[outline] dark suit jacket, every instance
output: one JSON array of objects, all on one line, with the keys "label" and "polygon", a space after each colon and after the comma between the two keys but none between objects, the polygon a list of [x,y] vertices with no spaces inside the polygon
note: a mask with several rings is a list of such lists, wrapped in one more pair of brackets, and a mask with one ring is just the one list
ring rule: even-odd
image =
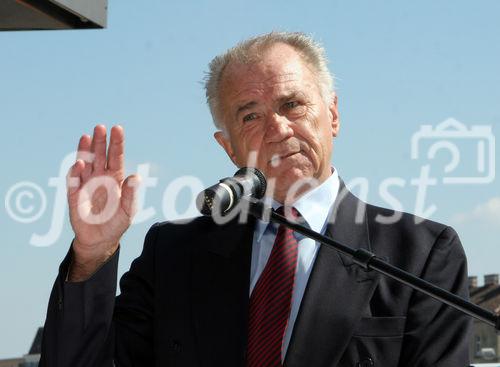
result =
[{"label": "dark suit jacket", "polygon": [[[222,226],[216,226],[210,218],[202,217],[187,224],[163,223],[153,225],[146,237],[143,251],[120,281],[121,293],[115,300],[118,253],[88,280],[80,283],[64,282],[71,253],[63,261],[50,298],[43,340],[41,367],[104,367],[121,366],[243,367],[245,363],[246,333],[251,252],[254,223],[240,224],[234,221]],[[301,305],[285,360],[286,367],[380,366],[425,367],[435,366],[458,367],[468,366],[468,336],[471,321],[458,312],[424,295],[372,271],[365,272],[348,258],[325,246],[320,246]],[[366,248],[395,265],[465,298],[468,294],[466,259],[457,235],[451,228],[431,221],[415,224],[415,217],[405,213],[396,224],[382,225],[375,219],[378,215],[390,216],[393,211],[364,204],[348,192],[337,199],[335,212],[327,229],[327,236],[354,248]]]}]

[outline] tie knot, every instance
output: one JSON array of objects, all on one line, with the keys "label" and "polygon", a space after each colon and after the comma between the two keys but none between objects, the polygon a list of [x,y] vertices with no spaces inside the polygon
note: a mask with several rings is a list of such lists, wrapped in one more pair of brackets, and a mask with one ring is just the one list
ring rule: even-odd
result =
[{"label": "tie knot", "polygon": [[283,206],[281,206],[275,211],[279,214],[286,217],[288,220],[296,222],[304,220],[303,219],[301,215],[295,207]]}]

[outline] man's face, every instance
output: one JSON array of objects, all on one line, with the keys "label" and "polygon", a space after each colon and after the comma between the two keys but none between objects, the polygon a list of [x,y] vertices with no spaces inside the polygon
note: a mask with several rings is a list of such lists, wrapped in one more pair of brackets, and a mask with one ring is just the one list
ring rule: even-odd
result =
[{"label": "man's face", "polygon": [[[339,125],[336,99],[332,94],[330,103],[326,104],[321,95],[315,76],[309,67],[292,47],[280,43],[272,46],[254,63],[246,64],[229,64],[224,72],[221,83],[220,97],[226,133],[216,132],[215,137],[235,164],[239,167],[251,165],[261,170],[268,180],[275,179],[274,197],[277,201],[284,202],[289,189],[297,180],[314,178],[322,183],[331,173],[330,162],[332,147],[332,138],[337,135]],[[252,152],[257,153],[256,160],[250,161]]]}]

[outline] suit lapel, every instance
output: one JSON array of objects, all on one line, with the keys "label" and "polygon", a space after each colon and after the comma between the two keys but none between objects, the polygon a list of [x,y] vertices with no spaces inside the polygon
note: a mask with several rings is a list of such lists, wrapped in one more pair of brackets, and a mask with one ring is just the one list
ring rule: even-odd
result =
[{"label": "suit lapel", "polygon": [[[312,366],[316,367],[329,366],[336,366],[348,344],[357,322],[366,308],[378,281],[378,277],[374,271],[366,272],[353,263],[351,259],[324,245],[320,246],[301,304],[285,359],[285,366],[292,367]],[[365,248],[370,250],[368,227],[363,203],[350,193],[341,182],[340,190],[327,226],[326,235],[341,243],[354,248]]]},{"label": "suit lapel", "polygon": [[193,275],[192,279],[193,309],[197,339],[200,352],[200,360],[203,366],[229,366],[234,367],[241,366],[244,359],[246,340],[246,330],[249,294],[249,279],[254,222],[251,218],[248,224],[240,224],[234,220],[223,226],[214,226],[212,230],[203,237],[207,240],[195,253],[193,257]]}]

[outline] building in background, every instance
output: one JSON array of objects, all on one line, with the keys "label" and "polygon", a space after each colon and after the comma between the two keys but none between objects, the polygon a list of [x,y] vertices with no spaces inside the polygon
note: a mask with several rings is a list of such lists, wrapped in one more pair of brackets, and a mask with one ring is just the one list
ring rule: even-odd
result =
[{"label": "building in background", "polygon": [[13,359],[6,359],[0,360],[0,367],[19,367],[22,362],[23,364],[24,360],[23,358],[15,358]]},{"label": "building in background", "polygon": [[35,337],[31,346],[27,354],[20,358],[16,358],[0,360],[0,367],[38,367],[39,362],[41,354],[42,337],[43,333],[43,329],[41,326],[37,331]]},{"label": "building in background", "polygon": [[106,27],[107,19],[107,0],[25,0],[21,1],[15,0],[2,0],[0,3],[0,31],[26,30],[51,30],[103,28]]},{"label": "building in background", "polygon": [[[500,333],[493,327],[474,319],[473,324],[473,336],[470,342],[470,352],[471,360],[475,363],[487,363],[500,362]],[[469,286],[470,298],[473,303],[498,314],[500,313],[500,287],[498,274],[490,274],[484,276],[484,286],[478,286],[478,278],[474,276],[469,277]]]}]

